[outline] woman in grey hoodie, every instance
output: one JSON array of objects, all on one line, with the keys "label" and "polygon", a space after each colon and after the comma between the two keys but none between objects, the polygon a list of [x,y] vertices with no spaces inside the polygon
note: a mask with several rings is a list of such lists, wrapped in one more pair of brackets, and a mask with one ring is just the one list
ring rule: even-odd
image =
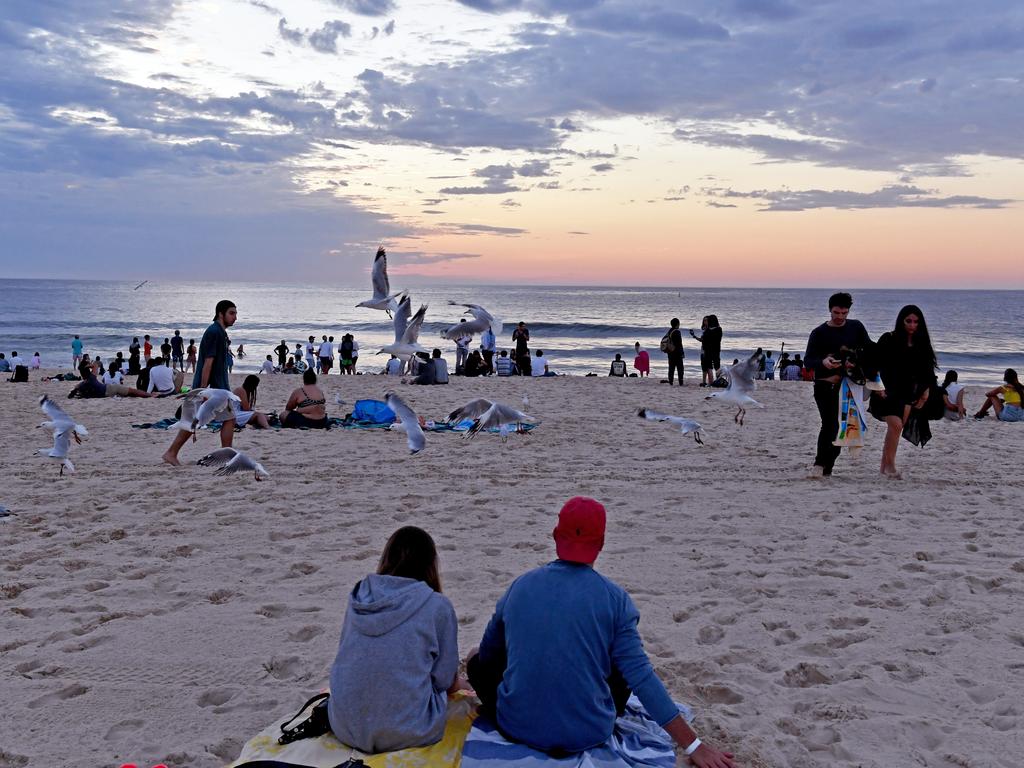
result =
[{"label": "woman in grey hoodie", "polygon": [[387,541],[376,573],[358,582],[351,593],[330,678],[329,718],[332,731],[341,742],[369,754],[429,745],[441,740],[445,729],[448,693],[461,687],[457,674],[459,663],[456,616],[450,601],[441,592],[436,548],[431,537],[420,528],[409,526],[397,530]]}]

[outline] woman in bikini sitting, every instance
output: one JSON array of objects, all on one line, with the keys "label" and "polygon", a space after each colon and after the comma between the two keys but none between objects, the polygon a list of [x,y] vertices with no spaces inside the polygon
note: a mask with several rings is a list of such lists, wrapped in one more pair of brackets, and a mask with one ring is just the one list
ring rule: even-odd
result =
[{"label": "woman in bikini sitting", "polygon": [[303,385],[292,392],[285,407],[285,413],[281,421],[283,427],[295,428],[300,427],[328,429],[328,423],[325,406],[326,398],[323,392],[316,384],[317,378],[316,374],[310,367],[303,372]]}]

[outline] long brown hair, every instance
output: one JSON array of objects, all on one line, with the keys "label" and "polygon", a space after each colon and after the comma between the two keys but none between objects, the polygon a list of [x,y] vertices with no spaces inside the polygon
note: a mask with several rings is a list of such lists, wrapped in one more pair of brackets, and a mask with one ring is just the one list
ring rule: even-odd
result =
[{"label": "long brown hair", "polygon": [[1015,390],[1020,398],[1022,403],[1024,403],[1024,386],[1022,386],[1014,369],[1007,369],[1004,373],[1004,382]]},{"label": "long brown hair", "polygon": [[442,592],[436,547],[430,535],[420,528],[413,526],[406,526],[395,531],[387,541],[376,572],[381,575],[389,575],[414,579],[424,582],[436,592]]}]

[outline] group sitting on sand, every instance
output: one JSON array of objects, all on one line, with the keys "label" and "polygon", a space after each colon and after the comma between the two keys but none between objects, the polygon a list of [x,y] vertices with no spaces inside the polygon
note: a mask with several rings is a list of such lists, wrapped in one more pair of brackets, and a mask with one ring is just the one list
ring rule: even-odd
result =
[{"label": "group sitting on sand", "polygon": [[331,674],[327,711],[331,731],[343,743],[370,754],[436,744],[444,735],[448,696],[460,690],[473,689],[481,702],[481,714],[493,720],[499,732],[507,739],[559,757],[597,747],[609,740],[632,692],[692,763],[703,768],[733,768],[733,757],[696,737],[651,666],[637,629],[640,614],[627,592],[592,567],[604,545],[606,514],[603,506],[593,498],[573,497],[561,508],[553,535],[558,559],[517,578],[499,600],[478,648],[469,653],[466,680],[459,676],[458,622],[451,602],[443,595],[436,547],[429,534],[417,527],[402,527],[389,538],[376,571],[357,583],[351,593]]}]

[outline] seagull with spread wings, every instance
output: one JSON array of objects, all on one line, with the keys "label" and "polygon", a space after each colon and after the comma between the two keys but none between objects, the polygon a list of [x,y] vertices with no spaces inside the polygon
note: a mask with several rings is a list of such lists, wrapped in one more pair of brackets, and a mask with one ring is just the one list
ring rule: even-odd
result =
[{"label": "seagull with spread wings", "polygon": [[502,442],[506,441],[513,431],[523,434],[529,434],[522,426],[531,422],[531,417],[515,408],[505,404],[481,398],[472,401],[451,413],[448,418],[449,423],[455,423],[468,419],[473,419],[473,423],[466,432],[465,437],[470,439],[480,432],[493,428],[497,428],[501,436]]},{"label": "seagull with spread wings", "polygon": [[361,302],[355,306],[387,311],[389,314],[396,309],[400,301],[398,297],[402,296],[404,292],[390,293],[390,284],[387,272],[387,260],[385,248],[381,245],[378,249],[375,256],[372,269],[372,282],[373,294],[372,298]]},{"label": "seagull with spread wings", "polygon": [[751,407],[763,408],[763,405],[754,399],[750,394],[756,390],[756,377],[760,363],[765,354],[760,348],[747,359],[726,368],[722,374],[728,381],[727,389],[709,394],[706,399],[716,399],[737,406],[738,410],[733,420],[739,425],[743,426],[746,410]]},{"label": "seagull with spread wings", "polygon": [[704,445],[701,435],[703,428],[701,424],[692,419],[660,413],[649,408],[642,407],[637,412],[638,416],[649,421],[660,422],[669,422],[679,427],[682,434],[687,435],[692,434],[696,443],[700,445]]},{"label": "seagull with spread wings", "polygon": [[243,472],[253,472],[257,482],[271,477],[262,464],[256,461],[242,451],[230,447],[226,447],[214,451],[196,461],[197,465],[216,468],[214,475],[223,476]]},{"label": "seagull with spread wings", "polygon": [[170,428],[192,433],[195,442],[197,430],[208,425],[213,421],[224,421],[235,418],[235,414],[241,410],[241,401],[238,396],[227,390],[211,388],[196,388],[179,397],[182,401],[180,419]]},{"label": "seagull with spread wings", "polygon": [[78,423],[52,400],[47,395],[43,395],[39,402],[41,408],[48,419],[40,424],[41,428],[51,429],[53,433],[53,447],[39,449],[37,453],[61,462],[60,474],[62,477],[65,469],[72,474],[75,470],[74,466],[68,457],[72,439],[77,444],[81,444],[81,435],[88,436],[88,431],[83,425]]},{"label": "seagull with spread wings", "polygon": [[449,301],[449,306],[462,306],[467,308],[465,313],[473,316],[473,320],[456,323],[441,332],[442,337],[451,340],[455,340],[464,335],[473,335],[482,333],[490,327],[495,334],[500,334],[502,324],[496,320],[492,314],[479,305]]},{"label": "seagull with spread wings", "polygon": [[416,313],[410,319],[411,301],[408,296],[404,296],[394,315],[394,321],[395,341],[379,350],[378,354],[393,354],[398,358],[406,361],[418,352],[427,352],[418,342],[419,335],[424,321],[428,305],[422,305]]},{"label": "seagull with spread wings", "polygon": [[410,454],[415,454],[423,450],[426,444],[426,439],[417,414],[407,405],[403,399],[393,392],[388,392],[385,396],[386,403],[400,421],[392,427],[406,433]]}]

